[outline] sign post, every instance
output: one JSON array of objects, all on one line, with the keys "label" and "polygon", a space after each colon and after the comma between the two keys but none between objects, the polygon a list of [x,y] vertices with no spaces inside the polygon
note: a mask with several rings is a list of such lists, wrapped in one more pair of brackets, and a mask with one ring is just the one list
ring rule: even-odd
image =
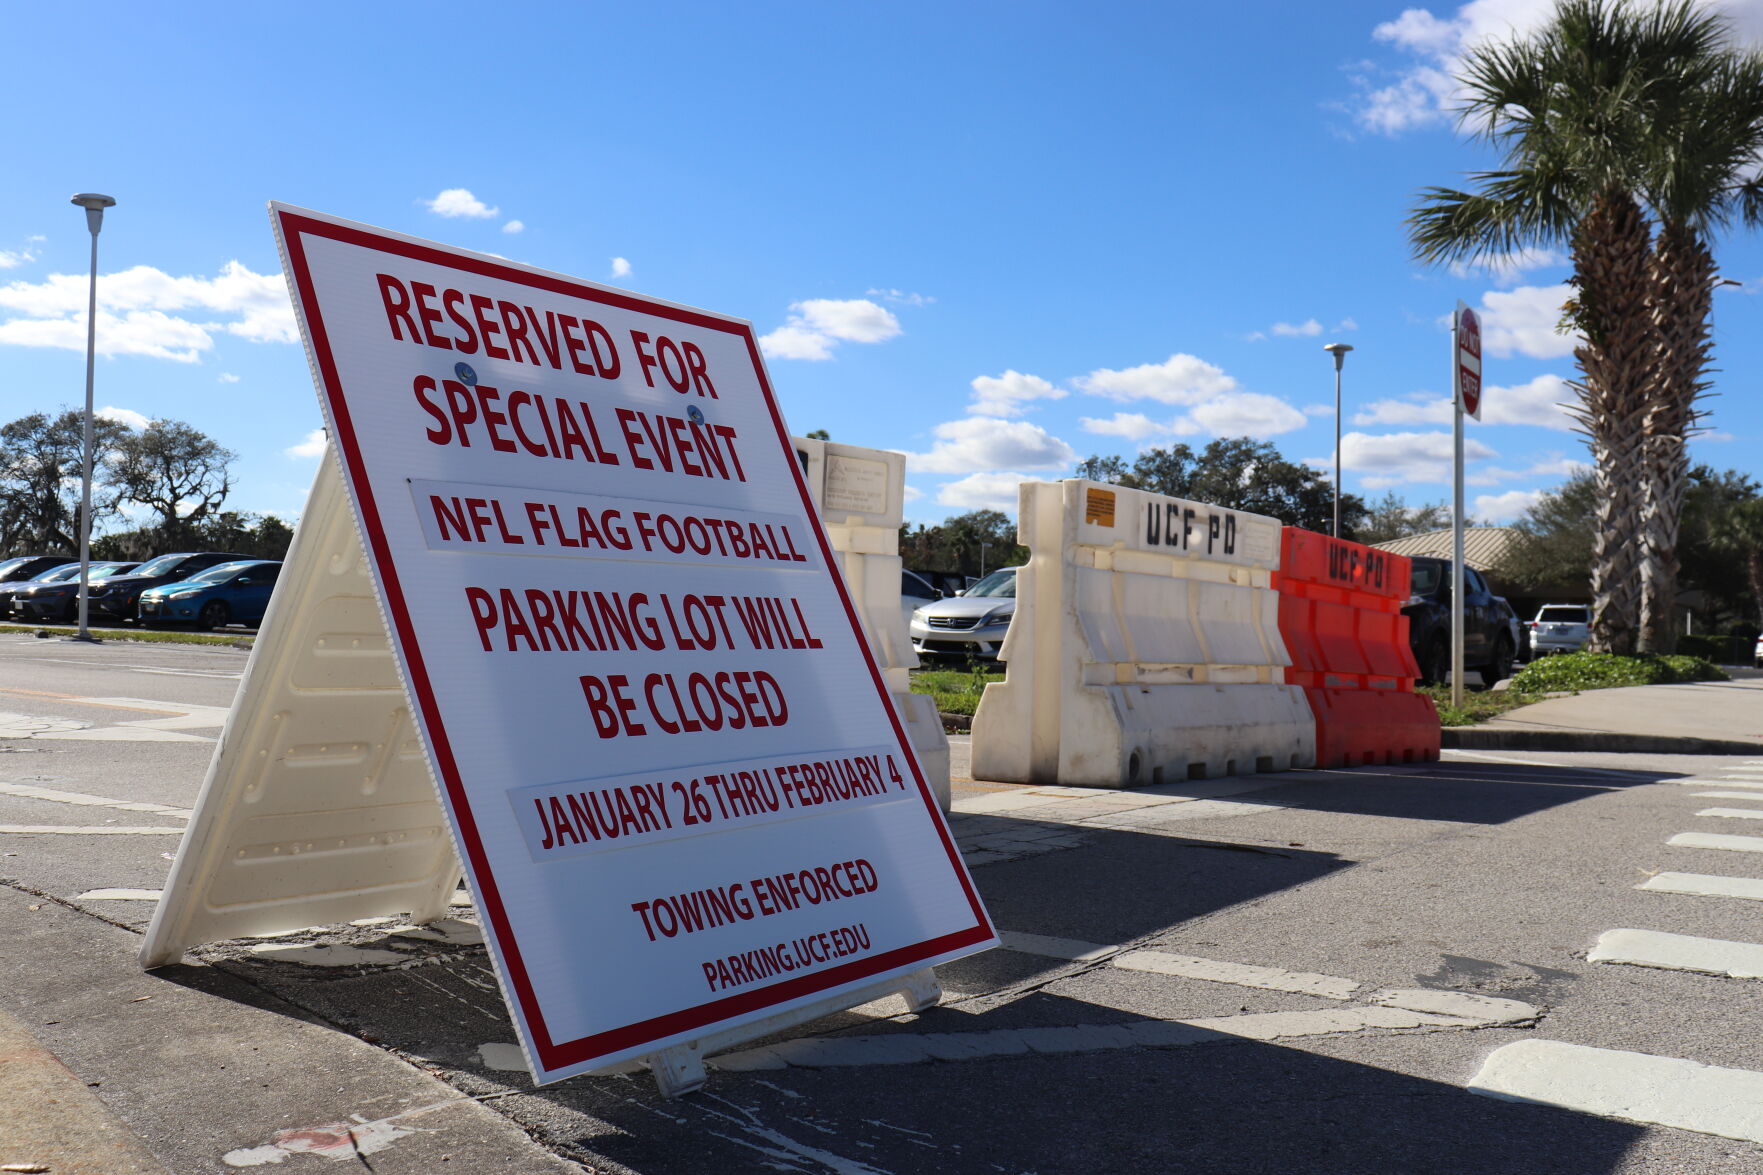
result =
[{"label": "sign post", "polygon": [[1481,402],[1481,335],[1479,319],[1473,310],[1460,300],[1453,316],[1452,347],[1453,431],[1453,534],[1451,640],[1452,706],[1461,710],[1463,703],[1464,660],[1465,520],[1464,417],[1466,413],[1479,421]]},{"label": "sign post", "polygon": [[[341,474],[414,728],[481,915],[492,959],[535,1081],[548,1082],[641,1056],[669,1094],[700,1084],[704,1052],[894,991],[921,1006],[938,998],[931,966],[996,944],[995,934],[912,751],[812,503],[748,323],[280,205],[271,210]],[[333,636],[320,636],[319,650],[338,662]],[[163,961],[176,947],[169,933],[152,958]]]}]

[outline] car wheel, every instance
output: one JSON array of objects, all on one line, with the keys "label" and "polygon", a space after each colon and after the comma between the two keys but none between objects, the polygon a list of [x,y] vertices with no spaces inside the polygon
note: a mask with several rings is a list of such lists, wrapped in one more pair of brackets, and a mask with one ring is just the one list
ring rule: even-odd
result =
[{"label": "car wheel", "polygon": [[200,625],[211,629],[225,627],[230,621],[229,611],[226,604],[220,601],[211,601],[202,608],[200,614]]},{"label": "car wheel", "polygon": [[1495,682],[1507,679],[1512,675],[1514,655],[1510,641],[1503,636],[1497,643],[1494,661],[1484,666],[1480,667],[1487,686],[1492,686]]},{"label": "car wheel", "polygon": [[1445,684],[1448,678],[1450,666],[1450,658],[1448,644],[1443,638],[1435,637],[1425,646],[1419,665],[1421,684],[1440,685]]}]

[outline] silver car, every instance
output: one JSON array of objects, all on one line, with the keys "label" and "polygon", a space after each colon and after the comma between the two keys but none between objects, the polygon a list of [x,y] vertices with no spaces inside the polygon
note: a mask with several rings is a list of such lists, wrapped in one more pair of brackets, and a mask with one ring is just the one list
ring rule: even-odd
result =
[{"label": "silver car", "polygon": [[1007,568],[990,573],[961,595],[940,600],[916,610],[911,618],[910,635],[915,652],[925,661],[948,657],[995,660],[1000,650],[1015,608],[1016,568]]},{"label": "silver car", "polygon": [[1535,619],[1530,623],[1532,653],[1537,656],[1555,653],[1575,652],[1585,647],[1589,640],[1589,607],[1582,605],[1545,605],[1538,612]]}]

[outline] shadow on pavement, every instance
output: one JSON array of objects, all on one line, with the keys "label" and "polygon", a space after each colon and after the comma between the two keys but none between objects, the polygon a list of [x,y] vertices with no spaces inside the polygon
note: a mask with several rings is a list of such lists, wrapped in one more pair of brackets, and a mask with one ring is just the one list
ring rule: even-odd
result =
[{"label": "shadow on pavement", "polygon": [[1308,774],[1286,786],[1275,786],[1243,798],[1292,808],[1403,819],[1485,824],[1499,824],[1554,807],[1614,791],[1651,784],[1677,776],[1668,772],[1605,772],[1566,767],[1463,763],[1435,763],[1418,770],[1412,767],[1395,770],[1367,767]]},{"label": "shadow on pavement", "polygon": [[1560,1109],[1488,1099],[1455,1086],[1285,1047],[1222,1037],[1211,1043],[1131,1051],[1025,1056],[951,1063],[713,1075],[705,1093],[673,1104],[658,1101],[645,1075],[564,1085],[504,1100],[503,1109],[531,1128],[555,1130],[574,1119],[587,1129],[555,1140],[639,1173],[694,1170],[733,1172],[781,1170],[852,1175],[972,1172],[1107,1172],[1119,1175],[1285,1172],[1319,1175],[1467,1172],[1483,1175],[1594,1175],[1616,1168],[1643,1129]]}]

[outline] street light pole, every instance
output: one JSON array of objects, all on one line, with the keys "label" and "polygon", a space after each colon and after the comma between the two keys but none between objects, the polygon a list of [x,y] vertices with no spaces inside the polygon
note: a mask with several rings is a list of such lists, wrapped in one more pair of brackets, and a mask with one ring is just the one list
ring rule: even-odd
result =
[{"label": "street light pole", "polygon": [[78,524],[80,532],[80,570],[78,596],[78,630],[73,640],[93,641],[88,629],[88,595],[90,560],[91,500],[94,469],[94,399],[93,395],[95,355],[96,285],[98,258],[98,237],[101,230],[104,210],[115,205],[115,199],[107,195],[81,192],[71,197],[71,203],[84,209],[91,238],[85,400],[83,427],[83,465],[81,510]]},{"label": "street light pole", "polygon": [[1332,342],[1323,348],[1333,356],[1335,376],[1335,412],[1334,485],[1333,522],[1332,536],[1338,539],[1341,535],[1340,513],[1341,507],[1341,414],[1342,410],[1341,381],[1345,355],[1354,349],[1353,345]]}]

